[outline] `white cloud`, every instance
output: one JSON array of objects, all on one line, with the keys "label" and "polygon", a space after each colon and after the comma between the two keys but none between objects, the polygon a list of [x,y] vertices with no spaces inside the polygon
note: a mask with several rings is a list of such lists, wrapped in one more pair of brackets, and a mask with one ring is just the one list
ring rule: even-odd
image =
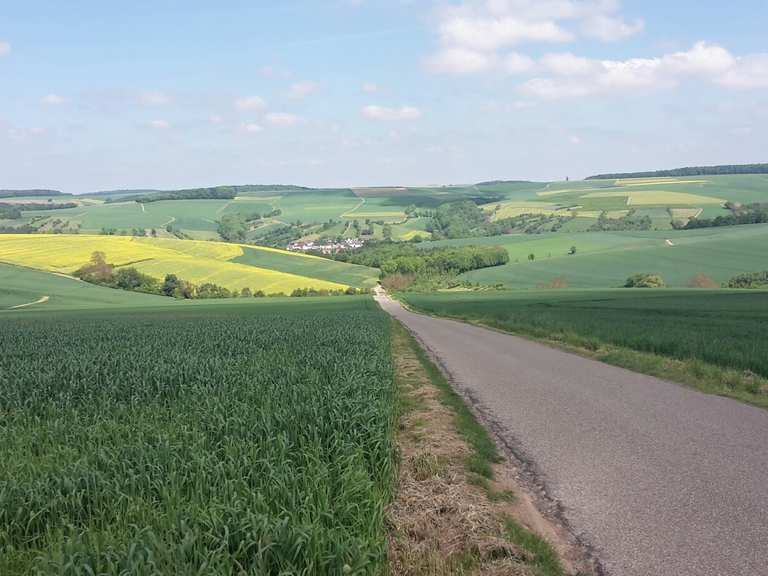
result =
[{"label": "white cloud", "polygon": [[212,124],[217,125],[221,124],[223,122],[223,118],[220,115],[216,114],[212,114],[209,118],[209,122]]},{"label": "white cloud", "polygon": [[261,97],[257,96],[248,96],[239,98],[235,101],[235,105],[237,109],[244,111],[260,111],[266,109],[266,103]]},{"label": "white cloud", "polygon": [[541,65],[550,72],[560,76],[578,76],[588,74],[599,69],[599,64],[597,61],[579,57],[571,53],[555,53],[546,55],[540,60]]},{"label": "white cloud", "polygon": [[572,40],[573,36],[553,21],[544,21],[526,20],[512,14],[499,17],[480,15],[448,17],[441,25],[439,33],[442,41],[445,45],[462,47],[479,51],[492,51],[526,42],[547,42],[551,43],[566,42]]},{"label": "white cloud", "polygon": [[170,128],[170,123],[165,120],[161,120],[157,119],[159,120],[154,120],[149,123],[150,127],[154,129],[161,130],[165,130]]},{"label": "white cloud", "polygon": [[362,88],[363,92],[371,94],[376,93],[380,91],[380,88],[378,84],[371,82],[367,82],[363,84]]},{"label": "white cloud", "polygon": [[515,74],[530,71],[533,63],[527,56],[509,51],[514,47],[529,43],[566,43],[575,40],[580,34],[606,41],[616,41],[638,33],[644,29],[644,21],[638,20],[628,23],[620,14],[619,0],[465,0],[440,11],[437,26],[439,46],[435,53],[427,59],[427,66],[436,73],[455,74],[468,74],[492,70]]},{"label": "white cloud", "polygon": [[20,140],[32,137],[42,137],[47,134],[47,130],[41,127],[23,128],[10,127],[6,131],[7,136],[12,139]]},{"label": "white cloud", "polygon": [[768,54],[760,54],[737,58],[720,45],[699,42],[689,50],[669,54],[654,58],[636,58],[619,61],[613,60],[597,60],[578,57],[570,53],[548,54],[541,59],[541,66],[551,73],[551,77],[534,78],[525,83],[523,91],[538,97],[551,99],[586,96],[596,94],[645,91],[674,86],[687,79],[698,80],[735,88],[768,87]]},{"label": "white cloud", "polygon": [[293,99],[303,99],[315,92],[319,89],[319,85],[315,82],[311,81],[296,82],[289,88],[289,97]]},{"label": "white cloud", "polygon": [[571,135],[568,139],[571,144],[575,145],[579,145],[582,143],[582,139],[579,136],[575,135]]},{"label": "white cloud", "polygon": [[9,42],[5,41],[0,41],[0,56],[4,56],[10,53],[11,51],[11,45]]},{"label": "white cloud", "polygon": [[503,62],[503,69],[510,74],[521,74],[529,71],[535,68],[536,64],[533,59],[526,55],[515,52],[505,55]]},{"label": "white cloud", "polygon": [[462,48],[446,48],[427,59],[427,65],[433,72],[458,75],[463,74],[468,74],[486,71],[494,67],[497,60],[495,54],[489,54],[473,50]]},{"label": "white cloud", "polygon": [[250,122],[248,123],[242,123],[240,126],[241,131],[252,134],[261,132],[263,129],[259,124]]},{"label": "white cloud", "polygon": [[168,105],[171,101],[171,98],[166,94],[162,92],[146,92],[140,95],[139,100],[142,105],[151,107]]},{"label": "white cloud", "polygon": [[363,108],[363,115],[367,118],[375,120],[393,121],[410,120],[418,120],[423,115],[417,107],[405,106],[398,108],[392,108],[375,105],[368,105]]},{"label": "white cloud", "polygon": [[54,94],[48,94],[41,99],[41,102],[45,105],[52,106],[56,106],[61,105],[67,102],[67,99],[61,96]]},{"label": "white cloud", "polygon": [[605,42],[615,42],[636,35],[644,30],[645,24],[642,19],[637,19],[628,24],[623,18],[599,13],[586,19],[582,26],[582,30],[587,36],[599,39]]},{"label": "white cloud", "polygon": [[293,114],[287,113],[280,113],[276,112],[274,113],[270,113],[265,116],[266,121],[273,125],[288,126],[293,126],[299,123],[301,119],[297,116]]},{"label": "white cloud", "polygon": [[717,79],[717,83],[728,87],[741,89],[758,88],[768,88],[768,53],[745,56],[737,58],[733,66],[725,72]]}]

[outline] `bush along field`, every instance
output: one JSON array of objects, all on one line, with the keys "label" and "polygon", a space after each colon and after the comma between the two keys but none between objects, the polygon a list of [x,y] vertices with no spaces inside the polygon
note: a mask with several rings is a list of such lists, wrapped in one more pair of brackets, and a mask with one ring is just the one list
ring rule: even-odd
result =
[{"label": "bush along field", "polygon": [[379,574],[384,570],[387,549],[384,510],[393,490],[396,405],[387,316],[368,297],[293,301],[270,300],[225,306],[208,305],[141,311],[15,312],[3,313],[0,324],[0,440],[0,574]]},{"label": "bush along field", "polygon": [[686,383],[705,391],[737,398],[768,407],[768,341],[765,337],[765,327],[768,323],[768,291],[621,289],[607,290],[514,292],[504,291],[431,294],[409,293],[403,295],[409,305],[426,312],[480,323],[503,330],[527,335],[568,347],[601,360],[642,372]]}]

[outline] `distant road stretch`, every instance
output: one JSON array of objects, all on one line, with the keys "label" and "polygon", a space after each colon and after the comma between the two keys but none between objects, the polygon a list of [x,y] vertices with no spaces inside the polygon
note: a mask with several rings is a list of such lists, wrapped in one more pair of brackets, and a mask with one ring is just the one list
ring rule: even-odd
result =
[{"label": "distant road stretch", "polygon": [[608,574],[615,576],[768,576],[768,411],[590,360],[524,339],[455,321],[414,314],[386,296],[376,296],[382,308],[405,324],[440,360],[459,386],[467,391],[500,428],[505,439],[535,465],[551,496],[563,506],[565,517],[575,532],[592,546]]}]

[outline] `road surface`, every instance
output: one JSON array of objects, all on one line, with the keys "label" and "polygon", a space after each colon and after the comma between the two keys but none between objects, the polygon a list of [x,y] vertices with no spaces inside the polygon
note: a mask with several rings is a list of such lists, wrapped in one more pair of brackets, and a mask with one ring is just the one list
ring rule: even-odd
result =
[{"label": "road surface", "polygon": [[534,466],[550,497],[562,506],[564,516],[575,534],[592,546],[606,573],[615,576],[768,576],[768,411],[567,353],[525,339],[455,321],[411,313],[383,295],[376,297],[385,310],[406,325],[441,362],[459,387],[476,401],[481,412],[492,420],[505,441]]}]

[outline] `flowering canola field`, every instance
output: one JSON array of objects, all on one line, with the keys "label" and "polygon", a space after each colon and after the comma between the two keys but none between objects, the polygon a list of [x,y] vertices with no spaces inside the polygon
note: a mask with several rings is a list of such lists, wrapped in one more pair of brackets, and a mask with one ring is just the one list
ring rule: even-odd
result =
[{"label": "flowering canola field", "polygon": [[[238,290],[247,287],[253,290],[262,290],[267,294],[280,292],[289,293],[297,288],[342,289],[348,287],[344,283],[284,272],[231,261],[243,255],[244,249],[239,245],[218,242],[94,235],[63,235],[19,234],[15,235],[0,235],[0,261],[58,273],[70,274],[88,262],[93,251],[105,252],[108,261],[117,267],[132,266],[144,273],[160,279],[171,273],[196,284],[211,282],[232,290]],[[278,252],[287,259],[312,257],[264,248],[271,253]],[[326,261],[314,258],[320,264]],[[262,249],[256,246],[248,249]]]}]

